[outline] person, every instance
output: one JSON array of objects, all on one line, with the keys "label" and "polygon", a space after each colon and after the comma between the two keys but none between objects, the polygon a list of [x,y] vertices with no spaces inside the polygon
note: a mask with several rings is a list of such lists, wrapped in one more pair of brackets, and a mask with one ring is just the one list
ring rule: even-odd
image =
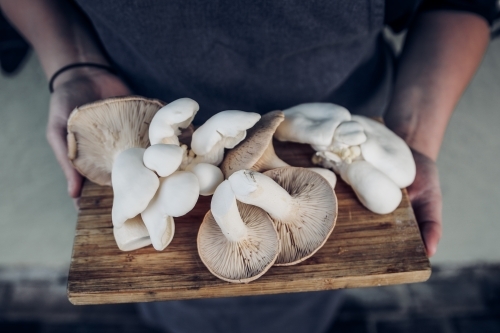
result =
[{"label": "person", "polygon": [[[69,195],[77,200],[82,186],[82,178],[72,167],[67,158],[66,124],[69,113],[76,106],[107,97],[137,94],[169,101],[182,97],[192,97],[202,107],[196,119],[200,124],[216,112],[227,109],[238,109],[263,113],[305,102],[332,102],[344,106],[353,113],[384,117],[387,125],[405,140],[412,149],[417,167],[417,177],[408,190],[428,256],[434,255],[441,235],[441,196],[436,162],[447,124],[460,97],[479,65],[489,41],[491,23],[495,14],[495,0],[415,0],[265,1],[255,0],[191,2],[181,1],[116,1],[0,0],[1,9],[33,46],[48,79],[66,65],[88,63],[109,66],[102,69],[92,65],[64,69],[54,78],[47,129],[47,138],[67,178]],[[235,299],[161,303],[141,306],[146,319],[174,332],[202,330],[206,332],[239,331],[271,332],[277,330],[319,332],[326,329],[338,302],[336,293],[312,293]],[[402,53],[395,59],[383,37],[383,29],[387,25],[397,31],[408,28],[408,32]],[[194,311],[198,311],[198,320],[190,320]],[[311,315],[318,319],[313,325],[308,319]]]}]

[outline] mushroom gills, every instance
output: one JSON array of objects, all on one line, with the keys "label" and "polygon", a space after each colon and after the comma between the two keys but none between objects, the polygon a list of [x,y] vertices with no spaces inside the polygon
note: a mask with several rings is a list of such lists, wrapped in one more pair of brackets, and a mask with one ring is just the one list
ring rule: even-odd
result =
[{"label": "mushroom gills", "polygon": [[279,242],[277,233],[273,223],[269,217],[264,211],[257,207],[237,202],[228,180],[218,186],[212,198],[211,209],[206,215],[198,233],[198,251],[202,261],[212,274],[225,281],[236,283],[247,283],[260,277],[274,264],[279,252]]},{"label": "mushroom gills", "polygon": [[256,124],[248,130],[246,138],[235,147],[227,152],[224,160],[221,165],[221,169],[226,179],[238,170],[248,169],[261,172],[280,167],[289,166],[286,162],[282,161],[276,154],[273,145],[272,139],[277,127],[281,124],[284,119],[284,115],[282,111],[274,111],[264,114]]},{"label": "mushroom gills", "polygon": [[115,159],[123,151],[130,148],[145,148],[149,145],[148,126],[157,112],[164,105],[161,101],[137,97],[122,97],[107,99],[77,107],[72,112],[68,120],[67,130],[68,150],[68,157],[76,170],[85,177],[98,185],[111,186],[111,173]]},{"label": "mushroom gills", "polygon": [[303,168],[285,167],[267,171],[263,174],[249,170],[243,170],[236,172],[228,178],[237,199],[242,202],[259,207],[266,211],[274,221],[280,238],[281,250],[275,265],[292,265],[307,259],[322,247],[333,230],[337,214],[337,201],[333,189],[326,179],[314,172]]}]

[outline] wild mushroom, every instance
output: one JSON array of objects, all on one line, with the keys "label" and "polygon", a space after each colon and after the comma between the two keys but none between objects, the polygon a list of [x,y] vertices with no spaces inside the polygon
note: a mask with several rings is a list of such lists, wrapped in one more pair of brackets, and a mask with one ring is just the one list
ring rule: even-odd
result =
[{"label": "wild mushroom", "polygon": [[129,148],[145,148],[149,145],[148,128],[155,113],[165,104],[159,101],[137,97],[125,97],[108,99],[78,107],[72,112],[68,120],[67,134],[68,148],[68,156],[74,167],[85,177],[97,184],[111,186],[111,173],[115,159],[121,152]]},{"label": "wild mushroom", "polygon": [[197,177],[193,173],[185,171],[177,171],[167,177],[160,178],[160,185],[158,190],[150,201],[148,206],[142,211],[141,216],[149,232],[153,246],[156,250],[161,251],[170,243],[173,237],[175,228],[173,217],[183,216],[193,209],[198,199],[200,190]]},{"label": "wild mushroom", "polygon": [[349,111],[341,106],[330,103],[305,103],[293,107],[283,111],[285,115],[285,119],[276,130],[275,137],[281,141],[289,141],[314,145],[318,147],[328,147],[331,143],[333,139],[335,129],[339,126],[341,122],[348,121],[352,118]]},{"label": "wild mushroom", "polygon": [[231,110],[219,112],[209,119],[193,133],[191,144],[191,148],[196,155],[195,163],[199,163],[203,162],[218,166],[222,161],[224,156],[224,148],[232,149],[246,137],[246,130],[252,127],[261,118],[260,114],[240,111]]},{"label": "wild mushroom", "polygon": [[133,217],[134,218],[127,220],[121,228],[114,227],[113,230],[115,240],[119,249],[123,251],[130,251],[138,249],[147,246],[151,244],[151,240],[147,229],[144,224],[140,216]]},{"label": "wild mushroom", "polygon": [[152,171],[144,166],[143,162],[144,148],[130,148],[120,153],[117,157],[113,165],[112,174],[112,181],[114,197],[112,211],[112,220],[114,227],[121,228],[126,221],[136,216],[145,210],[151,200],[155,195],[160,183],[157,175]]},{"label": "wild mushroom", "polygon": [[181,133],[180,129],[188,128],[199,109],[199,106],[197,102],[189,98],[180,98],[166,105],[158,111],[152,120],[149,129],[149,137],[152,144],[158,144],[158,143],[179,145],[178,137]]},{"label": "wild mushroom", "polygon": [[282,111],[273,111],[262,116],[261,118],[252,128],[248,129],[246,138],[234,148],[228,151],[221,165],[221,169],[226,179],[238,170],[248,169],[261,172],[280,167],[289,166],[276,155],[272,142],[273,135],[280,124],[284,119],[284,115]]},{"label": "wild mushroom", "polygon": [[237,202],[229,181],[225,180],[218,186],[212,198],[211,209],[206,215],[199,229],[197,240],[199,256],[210,272],[222,280],[235,283],[247,283],[256,279],[263,275],[275,262],[279,251],[279,241],[275,226],[266,212],[257,207]]},{"label": "wild mushroom", "polygon": [[276,264],[282,266],[296,264],[310,257],[323,246],[333,230],[337,214],[337,200],[332,188],[325,178],[314,172],[303,168],[285,167],[268,171],[263,174],[249,170],[242,170],[234,173],[228,178],[237,199],[242,202],[262,208],[270,215],[276,226],[281,244],[281,249]]}]

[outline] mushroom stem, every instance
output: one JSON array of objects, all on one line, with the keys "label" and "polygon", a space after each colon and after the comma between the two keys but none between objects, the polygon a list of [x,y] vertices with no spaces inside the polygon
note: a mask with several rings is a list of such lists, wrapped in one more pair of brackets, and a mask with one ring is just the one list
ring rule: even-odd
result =
[{"label": "mushroom stem", "polygon": [[294,206],[292,203],[293,199],[288,192],[279,185],[271,178],[263,174],[250,170],[241,170],[231,175],[228,180],[235,195],[238,200],[244,203],[256,206],[267,212],[273,219],[284,220],[289,214],[293,214],[292,209]]},{"label": "mushroom stem", "polygon": [[217,188],[214,193],[211,203],[211,211],[214,218],[221,230],[228,240],[237,242],[247,237],[248,233],[247,227],[241,217],[238,209],[235,195],[228,180],[224,180]]},{"label": "mushroom stem", "polygon": [[272,141],[268,146],[265,151],[261,157],[251,168],[251,170],[262,172],[273,169],[277,168],[291,166],[285,162],[278,157],[275,152]]},{"label": "mushroom stem", "polygon": [[115,240],[119,249],[123,251],[130,251],[138,249],[147,246],[151,244],[151,240],[148,231],[139,215],[134,218],[127,220],[121,228],[113,227],[113,232]]}]

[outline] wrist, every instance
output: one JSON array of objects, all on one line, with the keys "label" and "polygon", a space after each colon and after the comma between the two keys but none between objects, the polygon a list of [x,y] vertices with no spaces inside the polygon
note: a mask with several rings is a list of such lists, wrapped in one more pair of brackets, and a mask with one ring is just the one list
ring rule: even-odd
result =
[{"label": "wrist", "polygon": [[428,157],[434,161],[438,160],[437,159],[446,128],[447,124],[447,118],[442,115],[449,112],[440,112],[435,109],[444,109],[433,103],[429,104],[422,96],[422,91],[415,89],[409,91],[401,92],[394,97],[390,105],[384,118],[387,126],[407,143],[409,147]]},{"label": "wrist", "polygon": [[90,83],[97,77],[110,74],[115,75],[115,71],[107,65],[102,64],[98,63],[75,63],[61,68],[55,72],[49,81],[49,89],[51,93],[56,90],[60,86],[75,81],[89,80]]}]

